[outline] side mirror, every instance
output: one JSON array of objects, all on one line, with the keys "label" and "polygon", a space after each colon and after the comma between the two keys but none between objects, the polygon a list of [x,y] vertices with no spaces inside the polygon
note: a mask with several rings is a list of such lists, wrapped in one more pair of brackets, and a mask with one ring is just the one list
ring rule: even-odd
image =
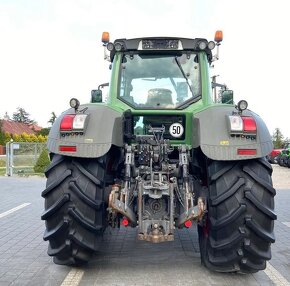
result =
[{"label": "side mirror", "polygon": [[104,83],[100,85],[99,85],[97,90],[92,90],[91,93],[91,103],[101,103],[103,99],[102,98],[102,92],[101,88],[102,90],[104,87],[108,87],[109,85],[109,83]]},{"label": "side mirror", "polygon": [[221,95],[221,102],[224,104],[233,104],[233,91],[231,90],[224,90]]},{"label": "side mirror", "polygon": [[91,93],[91,103],[98,103],[102,102],[102,90],[98,89],[99,90],[92,90]]}]

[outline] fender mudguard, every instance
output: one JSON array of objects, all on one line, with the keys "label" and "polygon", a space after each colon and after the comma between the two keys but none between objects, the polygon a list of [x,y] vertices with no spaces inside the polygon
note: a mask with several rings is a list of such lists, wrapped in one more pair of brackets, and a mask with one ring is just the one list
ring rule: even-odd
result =
[{"label": "fender mudguard", "polygon": [[[249,116],[253,116],[256,122],[257,128],[257,134],[256,139],[252,139],[251,136],[231,136],[229,130],[228,116],[238,111],[232,106],[212,106],[202,111],[197,113],[193,117],[193,148],[200,147],[203,153],[209,158],[216,160],[241,160],[265,157],[267,155],[272,151],[273,147],[272,139],[264,122],[257,114],[249,110],[244,110],[242,115]],[[256,155],[238,155],[237,150],[239,149],[256,149]]]},{"label": "fender mudguard", "polygon": [[[75,110],[71,108],[64,112],[57,118],[50,131],[48,138],[47,145],[49,152],[68,156],[94,158],[104,156],[110,149],[111,145],[122,146],[123,144],[122,119],[122,113],[116,111],[105,105],[81,105],[78,110],[85,110],[83,113],[88,115],[87,123],[83,134],[72,134],[62,135],[60,132],[60,123],[65,114],[75,114]],[[60,151],[60,146],[75,146],[75,150],[73,152],[67,151]]]}]

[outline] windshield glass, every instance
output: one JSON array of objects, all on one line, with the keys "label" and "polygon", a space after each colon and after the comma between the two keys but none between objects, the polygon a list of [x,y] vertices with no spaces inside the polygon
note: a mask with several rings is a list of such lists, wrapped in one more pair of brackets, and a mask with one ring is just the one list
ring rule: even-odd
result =
[{"label": "windshield glass", "polygon": [[191,100],[201,95],[200,86],[200,74],[198,60],[198,55],[194,53],[186,53],[178,55],[152,55],[124,54],[122,62],[122,67],[120,85],[120,98],[127,103],[135,108],[171,109],[181,107]]}]

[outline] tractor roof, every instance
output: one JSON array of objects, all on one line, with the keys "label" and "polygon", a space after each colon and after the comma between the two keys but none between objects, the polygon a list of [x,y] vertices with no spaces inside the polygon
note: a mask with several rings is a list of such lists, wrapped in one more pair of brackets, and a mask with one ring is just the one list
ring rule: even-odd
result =
[{"label": "tractor roof", "polygon": [[209,42],[203,38],[198,38],[192,39],[188,38],[168,37],[143,37],[145,38],[122,39],[118,39],[111,43],[111,52],[110,56],[112,61],[116,52],[121,51],[135,51],[139,53],[162,53],[166,52],[187,51],[204,51],[207,55],[210,63],[212,59],[212,53],[211,51],[215,46],[214,42]]}]

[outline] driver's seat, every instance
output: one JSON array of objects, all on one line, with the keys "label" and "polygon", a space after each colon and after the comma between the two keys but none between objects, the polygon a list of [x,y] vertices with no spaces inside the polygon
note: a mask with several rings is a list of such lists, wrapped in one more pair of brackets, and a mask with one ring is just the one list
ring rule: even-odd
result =
[{"label": "driver's seat", "polygon": [[169,105],[173,105],[172,97],[172,93],[171,90],[163,88],[153,88],[155,89],[151,89],[148,91],[148,95],[146,105],[152,107],[166,107]]}]

